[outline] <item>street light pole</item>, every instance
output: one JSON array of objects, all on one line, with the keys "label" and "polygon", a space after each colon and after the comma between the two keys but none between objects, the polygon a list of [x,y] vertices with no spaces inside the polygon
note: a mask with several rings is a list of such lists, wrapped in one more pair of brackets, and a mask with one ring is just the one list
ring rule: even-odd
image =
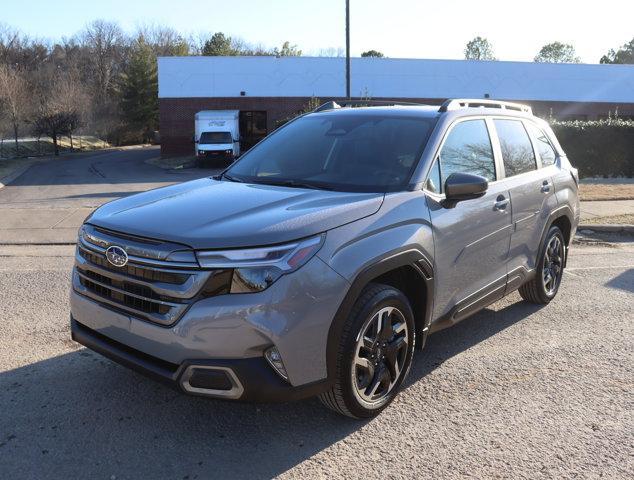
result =
[{"label": "street light pole", "polygon": [[350,8],[349,1],[351,0],[346,0],[346,96],[349,101],[351,99],[350,84]]}]

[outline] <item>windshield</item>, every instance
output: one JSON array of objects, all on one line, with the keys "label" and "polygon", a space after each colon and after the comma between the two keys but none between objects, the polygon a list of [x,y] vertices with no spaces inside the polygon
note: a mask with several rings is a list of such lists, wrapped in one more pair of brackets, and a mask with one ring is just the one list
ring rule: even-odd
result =
[{"label": "windshield", "polygon": [[200,137],[199,144],[223,144],[234,143],[230,132],[203,132]]},{"label": "windshield", "polygon": [[238,181],[331,189],[345,191],[378,192],[397,191],[405,186],[421,154],[436,119],[407,116],[349,113],[345,114],[321,115],[309,115],[298,119],[283,127],[252,149],[227,171],[229,178]]}]

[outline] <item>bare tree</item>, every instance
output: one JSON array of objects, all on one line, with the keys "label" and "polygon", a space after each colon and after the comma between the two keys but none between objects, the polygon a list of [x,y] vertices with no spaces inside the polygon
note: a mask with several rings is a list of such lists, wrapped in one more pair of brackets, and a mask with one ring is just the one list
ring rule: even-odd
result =
[{"label": "bare tree", "polygon": [[113,87],[124,56],[125,35],[117,23],[100,20],[96,20],[88,24],[79,37],[80,43],[87,49],[91,72],[93,76],[95,101],[99,107],[105,104]]},{"label": "bare tree", "polygon": [[22,42],[20,33],[16,30],[3,23],[0,23],[0,63],[7,64],[14,63],[12,57],[13,52],[21,46]]},{"label": "bare tree", "polygon": [[137,39],[142,37],[147,44],[151,47],[156,56],[186,56],[190,54],[190,46],[185,38],[175,30],[173,28],[156,24],[141,25],[137,31],[135,37]]},{"label": "bare tree", "polygon": [[331,58],[336,57],[340,58],[345,56],[345,49],[341,47],[329,47],[325,48],[322,48],[312,52],[315,56],[322,57],[329,57]]},{"label": "bare tree", "polygon": [[26,121],[31,104],[29,91],[25,77],[20,70],[4,65],[0,65],[0,113],[11,127],[15,142],[15,154],[19,157],[19,140],[20,128]]},{"label": "bare tree", "polygon": [[89,97],[85,90],[76,77],[71,74],[43,69],[38,72],[35,91],[37,99],[37,108],[33,117],[34,133],[39,136],[43,135],[52,138],[55,155],[59,155],[59,137],[65,135],[69,137],[72,149],[73,145],[73,135],[76,130],[81,127],[88,113]]}]

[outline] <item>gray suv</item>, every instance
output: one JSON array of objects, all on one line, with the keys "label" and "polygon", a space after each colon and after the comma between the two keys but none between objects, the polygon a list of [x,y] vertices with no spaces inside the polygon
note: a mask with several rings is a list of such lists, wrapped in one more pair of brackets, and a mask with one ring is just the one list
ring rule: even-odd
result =
[{"label": "gray suv", "polygon": [[217,398],[254,401],[284,401],[319,395],[325,405],[342,414],[358,418],[374,416],[392,401],[409,371],[415,348],[423,348],[428,335],[456,323],[517,289],[524,300],[543,305],[556,296],[579,217],[578,177],[548,125],[523,105],[485,100],[449,100],[441,106],[399,105],[352,107],[331,102],[286,124],[254,147],[220,175],[149,191],[108,203],[96,210],[80,228],[71,290],[71,327],[74,340],[120,363],[191,394]]}]

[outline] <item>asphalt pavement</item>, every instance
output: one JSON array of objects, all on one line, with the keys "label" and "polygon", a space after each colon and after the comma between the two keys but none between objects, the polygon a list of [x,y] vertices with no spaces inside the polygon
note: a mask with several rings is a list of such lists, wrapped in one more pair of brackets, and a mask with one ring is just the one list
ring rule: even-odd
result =
[{"label": "asphalt pavement", "polygon": [[167,170],[145,163],[149,159],[158,157],[161,153],[158,146],[146,148],[100,151],[94,153],[66,156],[34,164],[24,173],[0,190],[0,244],[53,244],[73,243],[76,239],[77,229],[92,210],[107,201],[143,191],[214,174],[218,169],[201,169]]},{"label": "asphalt pavement", "polygon": [[431,336],[424,351],[417,354],[406,388],[392,406],[372,421],[360,422],[337,416],[314,400],[278,405],[241,404],[187,397],[117,365],[70,341],[68,295],[73,246],[49,244],[74,242],[78,226],[93,208],[107,201],[133,193],[216,173],[208,170],[167,171],[144,163],[160,153],[151,148],[67,157],[35,165],[0,191],[0,478],[32,479],[103,478],[203,479],[212,478],[473,478],[634,478],[634,243],[608,235],[596,244],[575,244],[558,298],[546,307],[529,306],[515,293],[455,327]]},{"label": "asphalt pavement", "polygon": [[338,416],[313,399],[291,404],[264,405],[233,403],[184,396],[85,349],[70,341],[68,293],[72,246],[0,246],[0,473],[1,478],[36,479],[99,478],[105,479],[312,478],[370,479],[375,478],[587,478],[634,479],[634,244],[574,245],[558,297],[545,308],[527,304],[514,294],[452,328],[430,336],[425,350],[417,354],[404,391],[377,419],[361,422]]}]

